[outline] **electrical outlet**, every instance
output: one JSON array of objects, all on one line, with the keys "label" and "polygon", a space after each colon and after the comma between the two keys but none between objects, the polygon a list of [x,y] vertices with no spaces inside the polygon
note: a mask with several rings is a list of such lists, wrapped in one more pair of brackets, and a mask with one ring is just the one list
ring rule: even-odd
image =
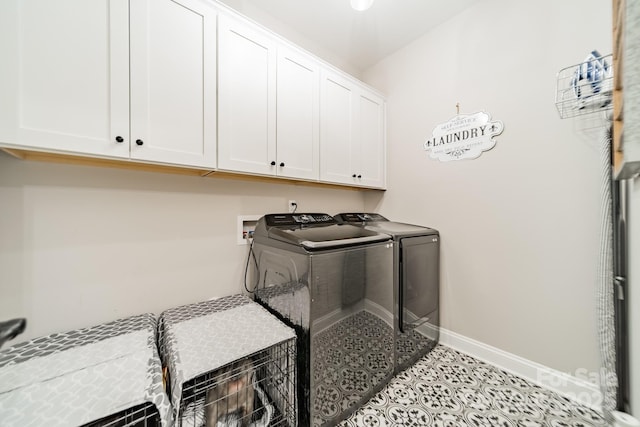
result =
[{"label": "electrical outlet", "polygon": [[297,202],[294,200],[289,200],[288,203],[288,212],[291,213],[295,212],[297,208]]}]

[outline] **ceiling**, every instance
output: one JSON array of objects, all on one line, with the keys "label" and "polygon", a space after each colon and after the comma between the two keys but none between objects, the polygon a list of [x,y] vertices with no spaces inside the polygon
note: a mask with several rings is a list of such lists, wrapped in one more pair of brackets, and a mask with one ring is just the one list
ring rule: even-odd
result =
[{"label": "ceiling", "polygon": [[[221,0],[224,3],[268,27],[270,26],[258,17],[261,13],[271,16],[277,21],[287,25],[304,37],[358,70],[365,70],[433,28],[480,0],[375,0],[372,7],[367,11],[359,12],[352,9],[349,0]],[[301,46],[311,50],[308,46]]]}]

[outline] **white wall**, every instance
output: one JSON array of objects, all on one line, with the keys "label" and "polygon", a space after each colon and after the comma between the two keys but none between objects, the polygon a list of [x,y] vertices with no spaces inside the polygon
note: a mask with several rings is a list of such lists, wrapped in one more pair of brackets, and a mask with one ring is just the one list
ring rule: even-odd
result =
[{"label": "white wall", "polygon": [[28,329],[16,342],[44,334],[86,326],[144,312],[158,313],[173,306],[241,292],[248,246],[236,245],[237,216],[286,211],[288,199],[296,199],[300,211],[336,213],[342,210],[363,210],[363,193],[354,190],[321,188],[289,184],[250,182],[245,181],[21,161],[0,152],[0,320],[21,316],[28,318]]},{"label": "white wall", "polygon": [[[392,219],[431,226],[442,233],[442,327],[550,367],[574,374],[580,367],[596,373],[599,367],[595,310],[595,284],[598,258],[599,206],[599,163],[597,139],[584,130],[584,121],[560,120],[554,105],[556,73],[564,67],[581,62],[593,48],[605,54],[611,51],[611,3],[599,0],[548,0],[540,1],[486,0],[458,15],[364,73],[364,80],[388,95],[388,192],[365,195],[367,210],[379,211]],[[457,101],[463,113],[486,111],[506,125],[496,147],[475,160],[441,163],[428,157],[422,146],[434,127],[455,115]]]}]

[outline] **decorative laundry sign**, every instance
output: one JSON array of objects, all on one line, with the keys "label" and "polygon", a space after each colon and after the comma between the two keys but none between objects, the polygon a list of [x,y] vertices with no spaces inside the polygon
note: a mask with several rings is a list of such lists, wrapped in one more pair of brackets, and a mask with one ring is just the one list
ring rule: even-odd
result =
[{"label": "decorative laundry sign", "polygon": [[430,157],[444,162],[455,160],[478,158],[483,152],[492,149],[496,143],[494,137],[502,133],[504,126],[501,121],[492,121],[489,114],[482,112],[478,112],[470,115],[459,114],[448,121],[435,127],[432,133],[432,137],[424,143],[424,149],[430,152]]}]

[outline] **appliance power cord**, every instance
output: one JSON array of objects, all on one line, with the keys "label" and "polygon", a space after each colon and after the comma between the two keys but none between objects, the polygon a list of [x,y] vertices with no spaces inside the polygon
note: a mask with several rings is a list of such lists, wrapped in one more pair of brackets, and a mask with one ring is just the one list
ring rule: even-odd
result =
[{"label": "appliance power cord", "polygon": [[[244,277],[244,288],[246,292],[251,294],[255,293],[255,292],[259,285],[259,269],[255,253],[253,250],[253,239],[251,239],[250,245],[247,257],[247,261],[245,266]],[[255,284],[252,291],[248,289],[247,282],[248,269],[251,257],[253,257],[254,262],[258,276]]]}]

